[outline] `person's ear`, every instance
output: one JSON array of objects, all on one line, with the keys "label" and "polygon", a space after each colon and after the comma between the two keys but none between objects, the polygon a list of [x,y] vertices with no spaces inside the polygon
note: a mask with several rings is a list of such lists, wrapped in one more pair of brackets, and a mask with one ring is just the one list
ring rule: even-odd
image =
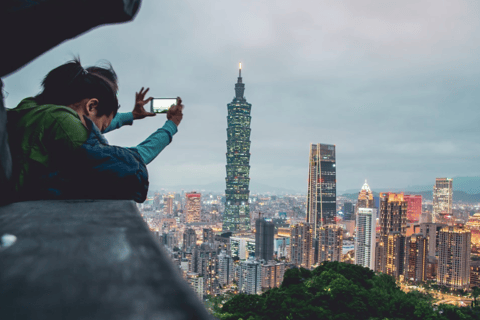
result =
[{"label": "person's ear", "polygon": [[86,104],[86,110],[87,116],[93,115],[94,117],[97,113],[97,108],[99,104],[99,100],[95,98],[91,99],[89,99]]}]

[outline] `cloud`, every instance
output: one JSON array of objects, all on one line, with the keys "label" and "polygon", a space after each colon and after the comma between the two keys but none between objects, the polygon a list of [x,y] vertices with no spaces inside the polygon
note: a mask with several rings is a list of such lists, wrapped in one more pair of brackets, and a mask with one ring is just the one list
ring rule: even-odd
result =
[{"label": "cloud", "polygon": [[[308,170],[308,151],[310,142],[335,144],[337,149],[337,180],[339,189],[360,188],[366,177],[373,185],[397,187],[432,183],[437,176],[480,175],[478,163],[480,154],[478,104],[480,100],[478,74],[480,69],[479,48],[479,21],[480,5],[477,1],[415,0],[400,1],[278,1],[274,2],[191,1],[165,2],[145,1],[135,21],[127,24],[103,27],[62,45],[41,57],[19,72],[5,79],[9,106],[15,105],[21,98],[38,93],[38,84],[45,73],[79,53],[87,66],[101,59],[110,59],[119,76],[121,111],[129,111],[133,106],[134,92],[147,85],[154,97],[181,96],[186,104],[185,117],[173,142],[149,167],[152,184],[169,181],[168,185],[201,184],[224,181],[225,169],[227,103],[233,99],[238,62],[243,62],[243,79],[246,84],[245,94],[252,107],[251,179],[261,183],[305,191]],[[111,143],[125,146],[136,145],[164,123],[159,116],[106,135]]]}]

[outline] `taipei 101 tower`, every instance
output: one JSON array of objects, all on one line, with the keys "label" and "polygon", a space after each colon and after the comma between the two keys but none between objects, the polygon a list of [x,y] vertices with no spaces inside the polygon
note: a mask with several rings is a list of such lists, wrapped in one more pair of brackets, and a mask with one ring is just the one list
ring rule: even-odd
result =
[{"label": "taipei 101 tower", "polygon": [[226,156],[227,160],[226,169],[226,196],[225,211],[223,217],[223,228],[225,231],[238,232],[245,231],[250,229],[249,201],[250,142],[251,104],[248,104],[244,96],[245,85],[242,81],[240,63],[239,68],[239,76],[235,88],[235,96],[232,102],[227,105],[228,109],[228,113],[227,120],[228,124],[227,133],[227,151]]}]

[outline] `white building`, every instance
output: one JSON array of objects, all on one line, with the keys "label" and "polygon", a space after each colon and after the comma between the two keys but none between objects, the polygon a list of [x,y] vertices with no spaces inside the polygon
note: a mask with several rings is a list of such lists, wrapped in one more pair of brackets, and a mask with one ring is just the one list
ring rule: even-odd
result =
[{"label": "white building", "polygon": [[372,208],[358,208],[356,219],[356,227],[355,250],[355,264],[375,270],[375,254],[376,232],[376,209]]},{"label": "white building", "polygon": [[218,256],[218,278],[219,284],[223,287],[232,284],[234,277],[234,270],[233,259],[231,256],[227,255],[225,251],[222,250],[220,254]]},{"label": "white building", "polygon": [[255,239],[248,237],[230,237],[230,247],[232,255],[232,257],[238,256],[241,260],[245,260],[249,258],[250,256],[254,256],[255,254]]},{"label": "white building", "polygon": [[261,264],[252,257],[251,257],[246,261],[242,261],[240,264],[239,285],[238,286],[240,292],[248,294],[259,294],[262,292],[261,285]]},{"label": "white building", "polygon": [[201,275],[200,277],[198,273],[189,272],[188,274],[187,272],[187,281],[197,294],[202,301],[203,299],[203,294],[204,280],[202,276]]}]

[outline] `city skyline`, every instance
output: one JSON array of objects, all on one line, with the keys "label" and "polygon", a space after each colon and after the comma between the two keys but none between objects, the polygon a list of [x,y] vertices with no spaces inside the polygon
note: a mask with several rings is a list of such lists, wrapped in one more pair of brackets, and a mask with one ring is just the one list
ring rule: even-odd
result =
[{"label": "city skyline", "polygon": [[[253,113],[251,177],[254,182],[306,192],[305,179],[309,144],[324,140],[338,146],[338,190],[358,189],[366,177],[373,190],[429,184],[437,177],[480,176],[479,160],[480,144],[476,138],[480,130],[471,116],[480,95],[476,78],[480,67],[476,54],[480,27],[476,22],[478,8],[468,1],[440,2],[433,6],[427,1],[415,1],[415,15],[402,3],[391,3],[378,6],[375,1],[360,4],[351,1],[343,5],[332,2],[317,4],[283,1],[274,7],[245,2],[238,6],[208,2],[202,5],[188,1],[184,3],[165,3],[144,2],[135,22],[119,26],[99,28],[59,46],[13,75],[4,79],[7,107],[13,107],[23,98],[37,94],[42,77],[50,70],[78,54],[85,65],[91,65],[102,59],[109,60],[119,75],[121,112],[132,111],[135,93],[143,86],[151,88],[149,94],[156,97],[181,96],[185,104],[185,116],[173,141],[149,167],[151,185],[165,186],[223,182],[225,159],[225,101],[231,101],[231,76],[240,61],[249,75],[248,100],[259,106]],[[134,146],[163,124],[161,115],[105,135],[113,145]],[[178,28],[170,12],[183,16],[182,28]],[[217,11],[238,12],[234,17],[218,17]]]}]

